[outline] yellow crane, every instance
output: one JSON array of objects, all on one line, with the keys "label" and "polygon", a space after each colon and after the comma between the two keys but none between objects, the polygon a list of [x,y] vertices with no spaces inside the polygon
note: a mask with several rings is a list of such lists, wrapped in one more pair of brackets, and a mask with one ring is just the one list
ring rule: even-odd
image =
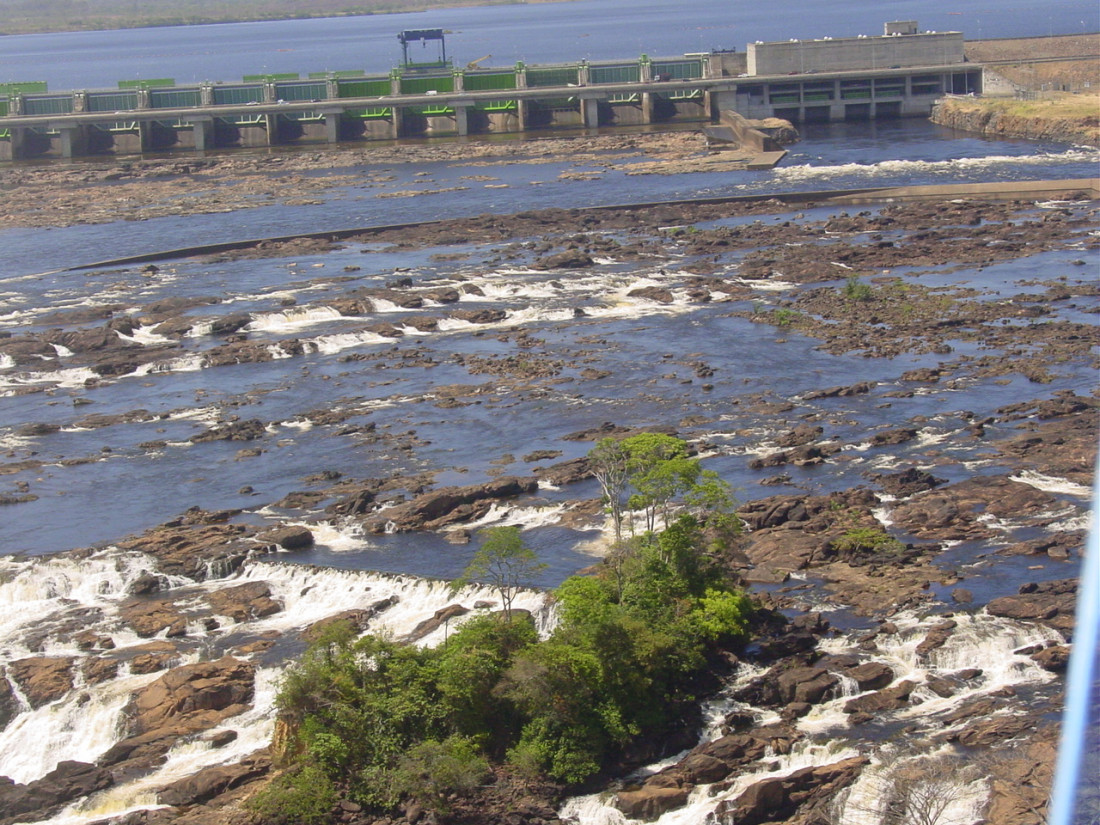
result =
[{"label": "yellow crane", "polygon": [[478,68],[479,64],[493,56],[490,53],[466,64],[466,70],[474,70]]}]

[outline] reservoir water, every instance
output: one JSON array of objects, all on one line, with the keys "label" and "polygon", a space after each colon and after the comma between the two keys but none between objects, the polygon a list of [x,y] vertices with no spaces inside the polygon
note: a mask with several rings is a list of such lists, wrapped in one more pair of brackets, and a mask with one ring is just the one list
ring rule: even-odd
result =
[{"label": "reservoir water", "polygon": [[924,31],[961,31],[970,39],[1079,34],[1100,30],[1100,14],[1091,0],[1050,0],[1041,4],[1019,0],[991,3],[986,0],[930,0],[883,6],[855,0],[821,3],[810,0],[785,0],[780,14],[773,5],[704,0],[686,6],[661,0],[577,0],[560,2],[449,9],[421,13],[96,32],[0,36],[0,82],[47,80],[51,90],[111,88],[120,80],[172,77],[179,84],[237,80],[245,74],[355,70],[384,74],[399,63],[401,52],[395,35],[405,29],[442,28],[447,31],[448,52],[457,66],[492,54],[483,65],[510,66],[516,62],[549,63],[588,60],[631,60],[641,55],[668,56],[719,49],[745,50],[747,42],[881,34],[884,21],[914,18]]}]

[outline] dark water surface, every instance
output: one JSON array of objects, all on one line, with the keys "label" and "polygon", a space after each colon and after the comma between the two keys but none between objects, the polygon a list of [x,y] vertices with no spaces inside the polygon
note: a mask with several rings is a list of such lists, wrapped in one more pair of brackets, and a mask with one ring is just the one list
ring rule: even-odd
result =
[{"label": "dark water surface", "polygon": [[916,19],[924,31],[961,31],[970,39],[1089,33],[1100,30],[1100,13],[1092,0],[1051,0],[1042,4],[1020,0],[959,0],[874,4],[859,0],[820,3],[815,0],[786,0],[778,5],[710,0],[681,4],[652,0],[577,0],[573,2],[539,3],[436,10],[431,12],[321,19],[0,37],[0,82],[47,80],[51,90],[113,88],[118,80],[171,77],[181,84],[219,80],[234,81],[247,74],[361,69],[382,74],[401,61],[396,34],[404,29],[441,28],[447,30],[448,53],[458,66],[490,54],[484,65],[510,66],[518,60],[533,63],[634,59],[641,55],[670,56],[716,49],[744,50],[748,42],[881,34],[884,21]]}]

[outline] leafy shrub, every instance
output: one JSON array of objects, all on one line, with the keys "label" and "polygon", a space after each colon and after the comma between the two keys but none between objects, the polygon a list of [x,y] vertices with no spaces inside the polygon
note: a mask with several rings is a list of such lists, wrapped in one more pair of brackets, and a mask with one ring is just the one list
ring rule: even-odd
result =
[{"label": "leafy shrub", "polygon": [[904,545],[881,529],[869,527],[852,527],[832,542],[833,549],[841,553],[881,552],[891,552],[904,549]]},{"label": "leafy shrub", "polygon": [[337,792],[332,782],[324,770],[314,765],[306,764],[278,776],[267,786],[248,801],[248,807],[272,825],[313,825],[327,821],[330,813],[337,802]]},{"label": "leafy shrub", "polygon": [[427,807],[440,811],[446,811],[448,795],[465,796],[479,786],[490,773],[489,763],[472,740],[456,735],[442,741],[426,740],[412,747],[400,761],[392,774],[393,790],[397,796],[410,798]]},{"label": "leafy shrub", "polygon": [[783,327],[788,327],[794,324],[800,315],[797,311],[787,308],[779,308],[772,311],[772,321],[776,326]]},{"label": "leafy shrub", "polygon": [[873,296],[873,290],[871,286],[861,281],[857,275],[853,274],[847,277],[846,283],[844,289],[845,297],[851,300],[862,302],[870,301]]}]

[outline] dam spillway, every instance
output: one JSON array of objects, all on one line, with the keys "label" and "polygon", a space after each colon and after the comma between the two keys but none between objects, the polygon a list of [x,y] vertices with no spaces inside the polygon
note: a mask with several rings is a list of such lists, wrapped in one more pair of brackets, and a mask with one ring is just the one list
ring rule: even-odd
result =
[{"label": "dam spillway", "polygon": [[748,118],[778,117],[797,122],[929,116],[933,102],[946,94],[978,94],[982,85],[982,67],[965,62],[961,32],[919,32],[912,21],[886,24],[883,36],[753,43],[742,52],[722,51],[615,62],[587,62],[483,68],[478,60],[461,69],[447,63],[405,64],[386,75],[371,76],[355,71],[292,75],[250,75],[237,82],[208,82],[178,87],[172,80],[120,81],[118,89],[51,92],[42,83],[0,85],[0,160],[228,148],[527,132],[541,130],[638,126],[665,123],[717,122],[721,111],[732,111]]}]

